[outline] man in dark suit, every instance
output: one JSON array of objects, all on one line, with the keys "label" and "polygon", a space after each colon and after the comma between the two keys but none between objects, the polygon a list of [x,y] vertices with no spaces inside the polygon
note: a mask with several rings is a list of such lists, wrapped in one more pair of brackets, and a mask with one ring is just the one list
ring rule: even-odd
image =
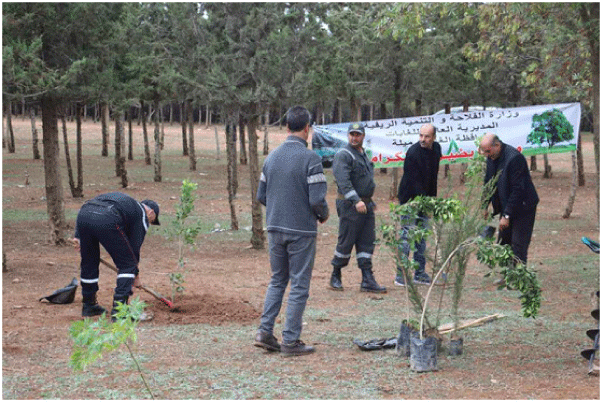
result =
[{"label": "man in dark suit", "polygon": [[497,180],[489,195],[484,201],[486,220],[488,215],[487,206],[492,203],[493,216],[500,214],[499,227],[499,244],[509,244],[517,260],[526,264],[528,249],[532,235],[535,220],[536,210],[539,198],[531,178],[525,157],[515,148],[502,142],[496,134],[486,133],[482,138],[479,149],[481,154],[487,157],[485,179],[486,184],[497,176]]},{"label": "man in dark suit", "polygon": [[[398,188],[398,198],[400,205],[407,203],[418,196],[436,197],[439,166],[441,155],[441,145],[436,141],[436,128],[430,124],[424,124],[419,130],[419,142],[414,144],[407,150],[404,162],[404,173]],[[403,225],[401,235],[402,242],[399,247],[399,252],[402,266],[398,266],[394,283],[398,286],[405,286],[407,281],[412,278],[405,278],[404,274],[409,266],[409,256],[411,245],[408,239],[410,230],[416,226],[424,228],[429,227],[429,218],[421,212],[418,217],[402,216]],[[416,270],[412,279],[415,283],[429,285],[432,280],[425,271],[426,259],[425,255],[426,245],[424,238],[414,244],[413,260],[420,265]]]}]

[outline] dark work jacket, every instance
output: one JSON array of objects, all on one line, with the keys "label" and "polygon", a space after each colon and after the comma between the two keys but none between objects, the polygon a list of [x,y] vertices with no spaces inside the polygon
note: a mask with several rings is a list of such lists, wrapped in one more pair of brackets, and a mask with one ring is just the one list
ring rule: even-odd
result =
[{"label": "dark work jacket", "polygon": [[[107,209],[107,213],[112,213],[119,217],[120,221],[119,224],[120,228],[126,236],[138,263],[140,259],[140,251],[146,235],[149,225],[149,221],[145,210],[141,203],[126,194],[118,192],[113,192],[99,195],[86,202],[95,205],[105,206]],[[79,238],[79,227],[76,225],[74,238]]]},{"label": "dark work jacket", "polygon": [[365,152],[360,152],[348,144],[336,153],[332,166],[333,173],[338,189],[338,193],[346,199],[356,204],[364,198],[370,198],[373,196],[376,186],[374,179],[374,171],[373,162],[369,160]]},{"label": "dark work jacket", "polygon": [[534,210],[540,200],[532,181],[525,157],[515,148],[507,144],[503,143],[499,158],[495,161],[487,157],[486,166],[485,183],[488,183],[499,172],[498,180],[496,186],[491,198],[486,202],[486,206],[491,200],[493,209],[493,215],[499,214],[513,216]]},{"label": "dark work jacket", "polygon": [[437,184],[439,165],[441,157],[441,147],[439,143],[434,141],[432,149],[423,148],[418,142],[409,147],[404,162],[404,172],[398,190],[398,199],[400,204],[404,204],[419,195],[437,197]]}]

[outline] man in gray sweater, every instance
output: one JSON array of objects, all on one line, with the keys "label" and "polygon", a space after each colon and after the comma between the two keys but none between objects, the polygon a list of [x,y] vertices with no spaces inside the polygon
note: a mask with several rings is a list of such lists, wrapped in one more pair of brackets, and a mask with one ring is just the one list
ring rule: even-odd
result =
[{"label": "man in gray sweater", "polygon": [[[256,199],[266,206],[266,216],[270,261],[272,275],[266,294],[261,321],[254,344],[269,351],[281,351],[284,356],[294,356],[314,353],[314,347],[305,345],[299,338],[302,330],[302,318],[308,297],[316,250],[317,220],[323,224],[328,218],[329,214],[326,198],[327,186],[320,157],[313,151],[306,148],[310,130],[310,114],[307,109],[301,106],[294,106],[286,114],[289,137],[265,159]],[[285,323],[282,333],[283,341],[281,346],[273,334],[275,320],[281,310],[283,297],[289,281],[290,284]]]}]

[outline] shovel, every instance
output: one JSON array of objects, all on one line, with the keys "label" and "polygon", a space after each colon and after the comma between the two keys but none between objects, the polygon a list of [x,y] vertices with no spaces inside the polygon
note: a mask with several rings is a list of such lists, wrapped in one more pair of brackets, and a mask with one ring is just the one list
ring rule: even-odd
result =
[{"label": "shovel", "polygon": [[[143,285],[142,285],[138,287],[150,294],[154,297],[162,302],[171,309],[174,307],[173,303],[157,292]],[[102,263],[109,268],[118,273],[118,269],[114,266],[108,262],[101,258],[100,257],[100,262]]]}]

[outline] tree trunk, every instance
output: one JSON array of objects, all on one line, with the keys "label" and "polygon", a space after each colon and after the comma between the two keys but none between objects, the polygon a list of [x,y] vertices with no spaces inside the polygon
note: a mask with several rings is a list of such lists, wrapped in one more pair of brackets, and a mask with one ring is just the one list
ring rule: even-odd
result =
[{"label": "tree trunk", "polygon": [[214,128],[215,132],[216,153],[216,160],[220,160],[220,148],[218,132],[216,125]]},{"label": "tree trunk", "polygon": [[152,163],[150,153],[149,147],[148,130],[147,128],[146,109],[143,101],[141,101],[141,119],[143,134],[144,146],[145,164],[149,166]]},{"label": "tree trunk", "polygon": [[263,148],[263,155],[268,155],[269,151],[268,129],[268,127],[269,114],[268,110],[265,114],[265,122],[264,129]]},{"label": "tree trunk", "polygon": [[132,161],[133,159],[133,136],[132,123],[134,107],[130,105],[129,112],[127,113],[128,131],[128,160]]},{"label": "tree trunk", "polygon": [[397,196],[398,187],[399,183],[399,169],[398,167],[394,167],[393,169],[392,167],[392,182],[390,190],[389,198],[390,200],[394,200]]},{"label": "tree trunk", "polygon": [[575,152],[571,152],[572,160],[572,179],[571,190],[566,209],[562,217],[566,219],[569,218],[573,210],[573,206],[574,204],[577,186],[577,158]]},{"label": "tree trunk", "polygon": [[[444,167],[444,178],[448,178],[450,171],[450,166],[449,164],[445,164]],[[451,112],[451,107],[449,103],[445,103],[444,106],[445,110],[445,114],[450,114]]]},{"label": "tree trunk", "polygon": [[119,109],[114,111],[115,129],[115,155],[118,151],[118,159],[115,159],[116,165],[117,176],[120,176],[121,180],[121,184],[122,188],[128,188],[128,180],[126,168],[125,146],[123,116],[122,111]]},{"label": "tree trunk", "polygon": [[161,107],[160,109],[156,111],[159,113],[160,131],[160,146],[161,152],[164,148],[165,136],[165,130],[164,126],[165,126],[163,111]]},{"label": "tree trunk", "polygon": [[83,175],[82,152],[82,122],[81,115],[82,107],[81,103],[76,103],[76,152],[77,178],[77,183],[73,197],[78,198],[83,197]]},{"label": "tree trunk", "polygon": [[6,115],[7,123],[7,133],[6,131],[7,140],[6,140],[9,154],[10,153],[15,153],[16,149],[15,144],[13,128],[12,123],[12,102],[9,101],[7,105],[7,111]]},{"label": "tree trunk", "polygon": [[184,101],[181,104],[181,118],[182,140],[182,156],[187,156],[189,155],[187,138],[187,113],[189,113],[187,107],[187,103],[188,102]]},{"label": "tree trunk", "polygon": [[115,151],[114,155],[115,167],[115,177],[122,177],[122,171],[123,165],[121,164],[122,158],[122,153],[123,147],[122,143],[123,139],[123,126],[121,121],[121,112],[116,109],[113,113],[113,118],[115,121],[115,132],[114,143]]},{"label": "tree trunk", "polygon": [[206,106],[206,112],[205,125],[206,129],[208,129],[211,123],[211,119],[210,106],[208,103]]},{"label": "tree trunk", "polygon": [[239,187],[238,173],[237,162],[237,131],[235,121],[239,119],[235,118],[231,121],[232,127],[231,132],[233,137],[231,146],[232,152],[232,164],[233,168],[232,173],[232,177],[233,191],[234,197],[237,196],[237,192]]},{"label": "tree trunk", "polygon": [[536,155],[532,155],[530,159],[530,171],[534,172],[537,171],[537,164]]},{"label": "tree trunk", "polygon": [[256,199],[260,175],[258,152],[258,139],[256,131],[258,124],[258,115],[252,115],[248,121],[249,151],[249,168],[251,189],[252,211],[252,236],[250,241],[253,248],[256,249],[265,249],[265,237],[263,228],[263,224],[261,204]]},{"label": "tree trunk", "polygon": [[45,181],[45,188],[47,204],[47,212],[49,217],[50,237],[52,243],[56,245],[65,245],[64,234],[65,217],[64,206],[63,191],[60,171],[59,152],[59,133],[57,119],[56,100],[50,97],[45,97],[41,99],[42,113],[43,150]]},{"label": "tree trunk", "polygon": [[342,114],[341,103],[339,99],[336,99],[335,103],[336,117],[336,122],[338,123],[342,123]]},{"label": "tree trunk", "polygon": [[393,118],[397,118],[401,117],[401,94],[402,74],[402,70],[400,66],[394,69],[393,101],[394,99],[393,108]]},{"label": "tree trunk", "polygon": [[279,123],[279,128],[280,130],[283,128],[283,124],[284,118],[283,118],[285,111],[284,110],[283,104],[280,104],[280,108],[279,115],[280,116]]},{"label": "tree trunk", "polygon": [[231,226],[231,230],[239,230],[239,226],[237,216],[236,214],[235,201],[237,189],[237,174],[236,135],[236,129],[234,124],[232,123],[233,119],[230,112],[226,117],[226,123],[225,127],[226,141],[227,165],[227,182],[228,200],[230,208]]},{"label": "tree trunk", "polygon": [[322,115],[323,115],[322,111],[323,111],[322,103],[321,101],[317,103],[315,113],[314,120],[316,124],[325,124],[323,123],[322,122]]},{"label": "tree trunk", "polygon": [[[459,180],[460,184],[465,184],[466,180],[466,176],[467,164],[465,163],[461,163],[461,167],[459,176]],[[469,102],[468,100],[464,100],[463,105],[463,112],[468,112],[469,108]]]},{"label": "tree trunk", "polygon": [[188,120],[188,125],[189,145],[188,150],[190,166],[190,171],[196,171],[197,168],[196,163],[195,149],[194,126],[194,122],[192,104],[192,100],[186,100],[186,108]]},{"label": "tree trunk", "polygon": [[379,119],[387,119],[387,107],[385,102],[381,102],[380,104],[379,113]]},{"label": "tree trunk", "polygon": [[552,176],[551,167],[549,164],[548,158],[548,154],[546,153],[543,154],[544,166],[544,171],[543,178],[551,178]]},{"label": "tree trunk", "polygon": [[101,105],[101,113],[102,135],[102,149],[101,156],[108,156],[109,132],[109,107],[108,102],[103,102]]},{"label": "tree trunk", "polygon": [[247,165],[248,163],[247,155],[246,150],[246,145],[245,126],[245,122],[241,114],[238,123],[239,128],[240,148],[240,165]]},{"label": "tree trunk", "polygon": [[420,98],[416,98],[415,101],[415,116],[421,116],[422,114],[422,99]]},{"label": "tree trunk", "polygon": [[600,114],[600,50],[597,26],[598,26],[598,18],[600,6],[598,2],[592,2],[590,3],[584,3],[579,6],[581,16],[585,27],[584,31],[588,39],[590,50],[590,57],[592,77],[593,123],[593,137],[594,153],[596,173],[595,177],[596,191],[597,221],[600,214]]},{"label": "tree trunk", "polygon": [[356,96],[352,95],[350,99],[351,115],[351,119],[354,121],[362,121],[361,105],[361,101]]},{"label": "tree trunk", "polygon": [[66,119],[63,113],[60,119],[62,124],[63,134],[63,138],[65,151],[65,155],[67,171],[69,185],[72,195],[75,199],[75,184],[73,178],[73,172],[70,158],[69,143],[67,130]]},{"label": "tree trunk", "polygon": [[577,160],[577,165],[578,185],[581,187],[585,186],[585,176],[583,159],[582,148],[581,131],[578,136],[576,152]]},{"label": "tree trunk", "polygon": [[37,160],[41,159],[41,157],[39,149],[39,139],[38,132],[36,126],[35,108],[33,105],[30,109],[30,115],[32,131],[32,140],[33,160]]},{"label": "tree trunk", "polygon": [[158,112],[159,106],[159,101],[158,96],[155,96],[154,103],[154,108],[155,112],[153,117],[154,119],[154,139],[155,143],[154,164],[154,182],[162,182],[162,176],[161,169],[162,171],[161,154],[160,127],[160,117]]}]

